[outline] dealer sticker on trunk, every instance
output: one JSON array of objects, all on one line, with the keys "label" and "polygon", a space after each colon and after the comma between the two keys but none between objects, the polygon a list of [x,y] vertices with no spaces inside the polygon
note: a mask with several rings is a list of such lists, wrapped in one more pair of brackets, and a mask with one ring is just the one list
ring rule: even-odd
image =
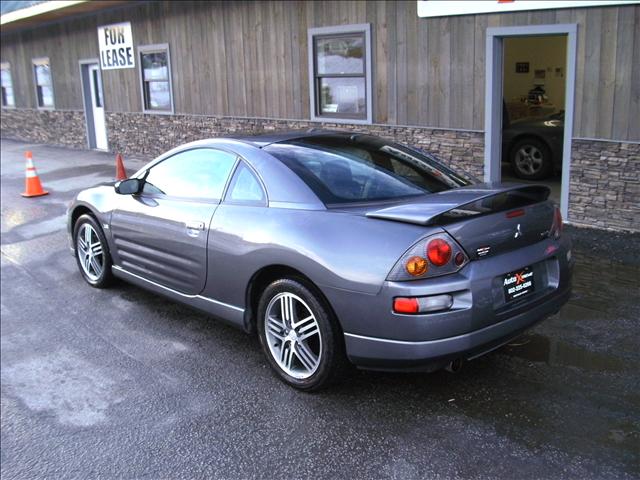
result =
[{"label": "dealer sticker on trunk", "polygon": [[520,298],[534,291],[534,274],[530,267],[526,267],[518,271],[510,273],[504,276],[503,281],[503,285],[505,296],[507,302],[513,300]]}]

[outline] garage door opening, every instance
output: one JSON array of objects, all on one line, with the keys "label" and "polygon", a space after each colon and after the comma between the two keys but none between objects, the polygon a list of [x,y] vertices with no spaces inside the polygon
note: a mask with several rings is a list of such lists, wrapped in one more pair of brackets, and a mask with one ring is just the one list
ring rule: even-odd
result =
[{"label": "garage door opening", "polygon": [[551,196],[555,202],[560,202],[566,83],[566,35],[551,35],[547,36],[528,36],[505,38],[503,52],[503,107],[501,171],[501,181],[522,181],[528,183],[543,183],[551,188]]},{"label": "garage door opening", "polygon": [[550,187],[552,199],[560,204],[563,215],[567,219],[573,113],[575,70],[575,25],[546,25],[540,26],[489,28],[487,32],[487,70],[485,131],[485,180],[527,183],[541,183]]}]

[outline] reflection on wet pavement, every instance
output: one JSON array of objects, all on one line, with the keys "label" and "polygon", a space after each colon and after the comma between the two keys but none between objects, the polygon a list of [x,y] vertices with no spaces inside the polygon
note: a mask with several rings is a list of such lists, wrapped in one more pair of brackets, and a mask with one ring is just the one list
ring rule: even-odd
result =
[{"label": "reflection on wet pavement", "polygon": [[620,372],[631,367],[620,358],[588,350],[557,339],[538,334],[525,334],[515,342],[506,346],[503,352],[508,354],[536,362],[543,362],[553,366],[567,366],[596,371]]},{"label": "reflection on wet pavement", "polygon": [[576,367],[591,371],[616,372],[632,370],[638,371],[640,360],[637,349],[640,344],[640,330],[637,323],[640,305],[640,263],[623,263],[612,260],[608,255],[596,255],[590,243],[588,248],[579,244],[574,246],[573,251],[576,262],[574,270],[572,298],[557,315],[540,324],[532,333],[528,333],[502,349],[501,353],[551,365]]}]

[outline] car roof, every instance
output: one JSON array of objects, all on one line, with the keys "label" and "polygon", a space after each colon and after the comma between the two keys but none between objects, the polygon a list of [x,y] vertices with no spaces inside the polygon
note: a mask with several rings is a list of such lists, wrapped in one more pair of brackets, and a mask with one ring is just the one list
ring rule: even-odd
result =
[{"label": "car roof", "polygon": [[291,130],[278,132],[249,135],[238,135],[226,137],[232,139],[248,143],[260,148],[276,143],[298,139],[315,137],[331,135],[349,137],[354,135],[354,132],[314,128],[309,129]]}]

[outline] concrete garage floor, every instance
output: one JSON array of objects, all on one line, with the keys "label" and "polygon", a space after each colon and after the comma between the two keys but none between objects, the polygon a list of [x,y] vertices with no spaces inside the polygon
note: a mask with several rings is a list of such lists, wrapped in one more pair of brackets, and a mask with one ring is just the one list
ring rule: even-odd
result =
[{"label": "concrete garage floor", "polygon": [[[638,334],[640,265],[638,236],[574,230],[576,264],[574,297],[568,306],[513,344],[469,364],[460,374],[394,374],[355,371],[333,389],[317,394],[303,394],[288,388],[272,376],[255,339],[186,308],[124,283],[104,292],[90,288],[81,279],[66,244],[65,207],[78,189],[110,178],[114,173],[113,155],[1,141],[1,288],[1,474],[3,479],[47,478],[362,478],[487,477],[518,478],[637,478],[640,473],[640,399]],[[23,151],[33,149],[37,169],[50,196],[22,199],[24,167]],[[125,158],[130,171],[141,164]]]}]

